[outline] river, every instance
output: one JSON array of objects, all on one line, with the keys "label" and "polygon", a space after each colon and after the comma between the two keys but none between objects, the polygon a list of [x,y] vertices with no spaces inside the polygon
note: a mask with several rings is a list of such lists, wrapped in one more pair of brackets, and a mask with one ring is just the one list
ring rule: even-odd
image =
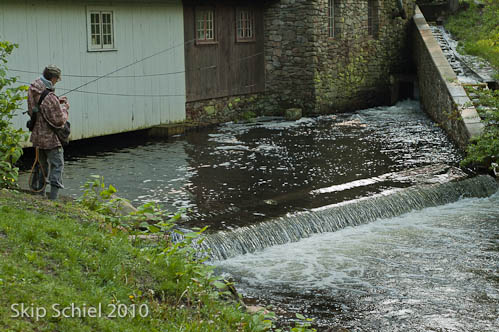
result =
[{"label": "river", "polygon": [[257,253],[234,257],[217,263],[220,270],[235,279],[244,295],[266,305],[273,305],[277,311],[292,312],[302,312],[315,319],[320,327],[338,326],[353,331],[499,331],[499,193],[490,197],[466,199],[451,204],[424,209],[393,218],[380,220],[369,224],[346,228],[335,232],[315,235],[295,243],[271,247]]},{"label": "river", "polygon": [[[78,197],[81,193],[81,187],[91,174],[103,175],[106,183],[115,185],[119,195],[130,200],[136,205],[149,201],[159,202],[170,211],[186,208],[184,222],[186,227],[204,225],[210,225],[210,231],[227,230],[256,223],[293,212],[306,210],[351,199],[366,197],[386,190],[410,186],[410,182],[391,179],[369,185],[348,187],[333,193],[318,193],[322,188],[375,178],[386,174],[416,167],[441,163],[456,165],[462,156],[442,130],[421,111],[417,101],[404,101],[392,107],[379,107],[351,113],[307,118],[294,122],[278,118],[259,118],[252,122],[242,123],[230,123],[162,141],[140,139],[126,142],[114,139],[70,148],[66,151],[66,159],[63,194]],[[27,185],[27,173],[21,175],[21,184]]]},{"label": "river", "polygon": [[[118,194],[137,204],[154,200],[172,211],[185,209],[182,225],[186,227],[210,225],[209,232],[225,241],[228,233],[243,230],[240,236],[253,240],[244,230],[249,229],[259,234],[261,247],[251,243],[255,252],[243,255],[234,252],[219,257],[229,259],[212,261],[219,271],[235,279],[246,298],[260,304],[271,305],[288,321],[298,312],[315,319],[318,328],[323,331],[332,326],[356,331],[495,331],[499,329],[498,309],[499,299],[499,194],[486,197],[498,187],[492,179],[484,177],[451,183],[435,189],[413,189],[414,179],[399,175],[405,171],[441,165],[456,166],[462,156],[440,128],[421,111],[417,101],[403,101],[394,106],[372,108],[351,113],[305,118],[295,122],[277,118],[260,118],[244,123],[229,123],[161,141],[144,139],[97,141],[91,144],[73,146],[66,150],[65,194],[76,197],[81,194],[80,188],[92,173],[102,175],[108,183],[118,188]],[[297,225],[294,242],[274,245],[258,229],[277,220],[290,229]],[[327,229],[308,225],[313,218],[324,218],[333,227]],[[346,201],[362,202],[342,210],[340,219],[335,207]],[[20,180],[26,184],[28,175],[24,171]]]}]

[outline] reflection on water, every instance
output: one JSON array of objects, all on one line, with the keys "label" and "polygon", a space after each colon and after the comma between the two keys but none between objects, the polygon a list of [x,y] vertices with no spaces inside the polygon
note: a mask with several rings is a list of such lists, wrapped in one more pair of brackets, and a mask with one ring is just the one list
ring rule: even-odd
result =
[{"label": "reflection on water", "polygon": [[217,263],[220,270],[231,275],[238,283],[240,289],[245,296],[256,298],[261,303],[275,305],[291,312],[304,312],[317,319],[320,326],[341,326],[353,331],[499,331],[499,192],[488,198],[462,200],[455,203],[411,213],[395,218],[382,220],[369,224],[344,229],[336,232],[317,235],[299,242],[268,248],[261,252],[237,257]]},{"label": "reflection on water", "polygon": [[[380,107],[352,113],[301,119],[295,122],[285,121],[281,118],[261,118],[251,123],[230,123],[165,141],[151,141],[129,148],[121,148],[94,152],[85,156],[75,155],[76,150],[67,152],[68,161],[65,168],[65,193],[75,196],[80,194],[80,187],[91,174],[104,175],[106,182],[117,186],[120,195],[131,200],[136,204],[151,200],[163,203],[169,210],[187,207],[187,226],[209,224],[212,230],[229,229],[283,215],[289,212],[308,209],[366,196],[391,188],[404,187],[409,183],[390,179],[382,175],[413,167],[439,163],[456,164],[460,157],[443,132],[420,110],[417,101],[406,101],[392,107]],[[355,186],[344,186],[334,192],[319,192],[323,188],[354,182]]]}]

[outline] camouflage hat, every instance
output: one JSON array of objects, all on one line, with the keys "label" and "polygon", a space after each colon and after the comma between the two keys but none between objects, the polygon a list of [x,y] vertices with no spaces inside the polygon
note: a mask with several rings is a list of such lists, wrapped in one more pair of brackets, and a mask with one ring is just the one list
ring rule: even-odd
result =
[{"label": "camouflage hat", "polygon": [[53,65],[48,65],[44,70],[44,72],[50,73],[60,78],[62,73],[60,69],[57,66]]}]

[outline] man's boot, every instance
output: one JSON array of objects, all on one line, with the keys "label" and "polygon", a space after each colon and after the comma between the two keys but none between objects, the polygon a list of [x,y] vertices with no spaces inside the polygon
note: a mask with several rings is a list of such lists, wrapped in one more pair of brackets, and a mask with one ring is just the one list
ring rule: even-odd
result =
[{"label": "man's boot", "polygon": [[58,196],[59,188],[54,186],[51,186],[51,191],[48,195],[48,198],[51,200],[56,200]]}]

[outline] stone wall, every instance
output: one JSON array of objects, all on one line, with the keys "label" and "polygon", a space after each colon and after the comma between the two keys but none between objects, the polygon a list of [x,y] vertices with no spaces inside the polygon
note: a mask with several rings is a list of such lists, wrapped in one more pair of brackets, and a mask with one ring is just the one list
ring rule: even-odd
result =
[{"label": "stone wall", "polygon": [[451,138],[464,150],[467,146],[471,137],[479,135],[483,129],[480,118],[463,88],[458,81],[456,75],[449,64],[424,17],[420,10],[416,8],[412,33],[412,40],[414,44],[414,56],[417,67],[421,103],[423,108],[436,122],[440,124]]},{"label": "stone wall", "polygon": [[409,18],[402,19],[398,14],[397,0],[380,0],[376,3],[378,8],[379,26],[376,37],[368,36],[368,0],[339,0],[339,33],[333,38],[329,37],[328,24],[328,0],[281,0],[268,3],[265,13],[266,92],[270,104],[278,105],[282,108],[291,107],[302,107],[306,114],[336,112],[390,103],[390,74],[404,73],[409,68],[408,61],[409,57],[408,38],[410,19],[414,11],[414,0],[404,0],[404,6]]},{"label": "stone wall", "polygon": [[411,18],[414,12],[414,0],[403,0],[406,15],[405,19],[400,16],[396,0],[380,0],[376,3],[378,16],[378,29],[370,36],[368,32],[368,0],[340,0],[338,30],[333,38],[329,36],[328,30],[323,28],[328,26],[328,0],[318,0],[321,9],[318,18],[317,40],[318,63],[315,73],[314,81],[316,92],[316,111],[328,112],[351,110],[386,104],[390,104],[390,75],[409,73],[413,69],[410,63],[410,53],[408,38]]},{"label": "stone wall", "polygon": [[264,106],[260,105],[263,101],[262,95],[258,94],[249,94],[247,95],[233,96],[190,102],[186,103],[186,117],[188,121],[196,123],[200,125],[208,125],[214,123],[221,123],[235,120],[246,117],[251,116],[250,112],[257,112]]},{"label": "stone wall", "polygon": [[264,11],[265,31],[266,94],[268,103],[267,110],[297,107],[313,110],[315,102],[315,91],[313,83],[315,69],[317,64],[316,29],[316,18],[320,10],[316,0],[275,0],[267,3]]}]

